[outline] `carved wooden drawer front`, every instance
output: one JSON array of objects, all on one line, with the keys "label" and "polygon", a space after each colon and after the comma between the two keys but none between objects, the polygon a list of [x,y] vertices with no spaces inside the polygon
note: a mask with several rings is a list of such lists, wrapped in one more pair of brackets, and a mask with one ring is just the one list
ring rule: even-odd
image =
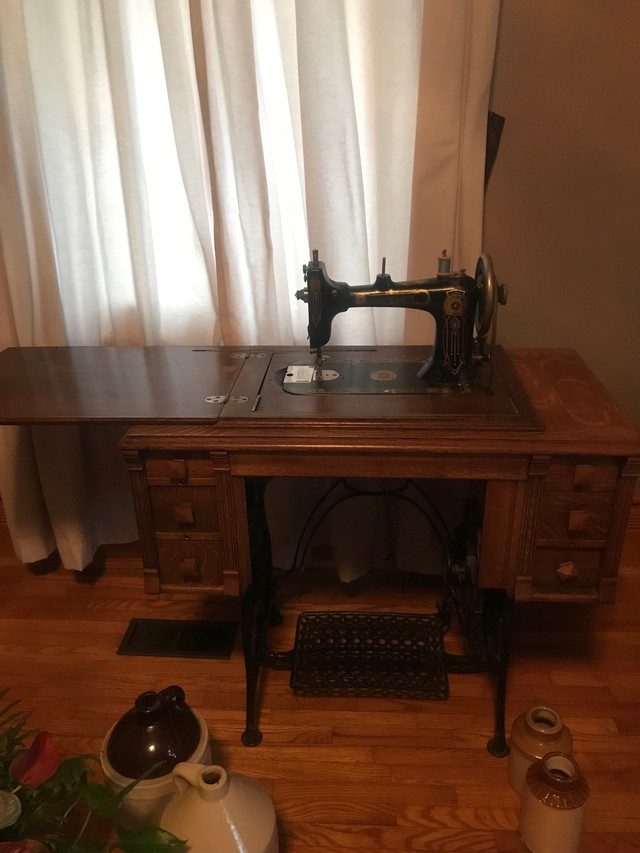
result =
[{"label": "carved wooden drawer front", "polygon": [[562,460],[552,460],[545,479],[545,491],[599,492],[604,491],[615,492],[619,474],[619,466],[616,460],[608,457],[603,457],[594,460],[575,458],[569,458]]},{"label": "carved wooden drawer front", "polygon": [[169,458],[165,457],[150,456],[145,461],[146,478],[149,483],[185,485],[197,485],[214,483],[216,472],[211,459],[199,457],[177,456]]},{"label": "carved wooden drawer front", "polygon": [[215,486],[186,487],[172,486],[150,486],[150,494],[155,530],[171,532],[186,531],[219,532],[220,528],[217,491]]},{"label": "carved wooden drawer front", "polygon": [[598,549],[574,549],[569,552],[565,549],[536,548],[533,570],[534,590],[540,593],[562,597],[574,595],[595,594],[599,583],[602,555],[602,551]]},{"label": "carved wooden drawer front", "polygon": [[228,595],[237,595],[239,591],[238,573],[225,571],[222,542],[205,539],[191,539],[187,541],[165,540],[158,539],[157,543],[161,582],[163,587],[204,587]]},{"label": "carved wooden drawer front", "polygon": [[603,547],[607,540],[614,498],[614,493],[594,493],[554,492],[545,490],[539,517],[537,537],[538,543],[548,545],[578,542],[592,541],[593,546]]}]

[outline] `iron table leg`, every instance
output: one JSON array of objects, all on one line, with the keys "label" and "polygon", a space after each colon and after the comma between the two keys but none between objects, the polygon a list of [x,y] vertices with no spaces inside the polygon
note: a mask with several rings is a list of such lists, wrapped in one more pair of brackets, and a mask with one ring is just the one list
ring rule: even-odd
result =
[{"label": "iron table leg", "polygon": [[246,681],[246,726],[241,741],[247,746],[257,746],[263,739],[258,723],[257,693],[260,670],[267,657],[267,636],[269,623],[273,624],[274,618],[272,603],[273,596],[271,543],[264,503],[264,492],[269,478],[245,478],[245,489],[248,518],[251,572],[251,580],[241,599],[243,649]]},{"label": "iron table leg", "polygon": [[488,621],[488,635],[491,670],[495,684],[495,701],[494,734],[487,744],[488,751],[496,757],[504,757],[510,753],[505,734],[505,716],[506,686],[511,644],[512,616],[513,603],[503,590],[490,590],[485,600],[485,617]]}]

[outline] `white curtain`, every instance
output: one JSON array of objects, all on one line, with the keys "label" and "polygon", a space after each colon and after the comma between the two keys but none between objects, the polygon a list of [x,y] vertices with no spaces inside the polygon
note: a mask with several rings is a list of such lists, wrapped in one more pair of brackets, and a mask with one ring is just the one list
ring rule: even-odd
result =
[{"label": "white curtain", "polygon": [[[485,127],[499,0],[399,0],[4,0],[0,5],[0,243],[0,346],[200,344],[305,344],[306,308],[294,296],[311,249],[317,248],[332,277],[355,284],[372,282],[384,256],[393,279],[432,275],[438,253],[447,245],[461,265],[471,266],[480,250]],[[25,563],[41,559],[57,547],[67,568],[83,569],[101,543],[136,539],[135,521],[125,471],[116,449],[118,430],[46,426],[1,428],[0,490],[17,554]],[[336,322],[332,343],[396,343],[403,340],[405,317],[402,311],[350,311]]]}]

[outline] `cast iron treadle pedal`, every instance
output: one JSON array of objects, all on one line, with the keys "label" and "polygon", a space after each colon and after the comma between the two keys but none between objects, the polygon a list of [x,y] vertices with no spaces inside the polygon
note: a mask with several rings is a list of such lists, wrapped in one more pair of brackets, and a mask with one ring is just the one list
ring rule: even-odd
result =
[{"label": "cast iron treadle pedal", "polygon": [[443,640],[444,620],[440,614],[405,614],[372,612],[303,612],[298,617],[290,686],[296,693],[310,695],[386,696],[425,699],[446,699],[448,695],[448,681],[444,658]]}]

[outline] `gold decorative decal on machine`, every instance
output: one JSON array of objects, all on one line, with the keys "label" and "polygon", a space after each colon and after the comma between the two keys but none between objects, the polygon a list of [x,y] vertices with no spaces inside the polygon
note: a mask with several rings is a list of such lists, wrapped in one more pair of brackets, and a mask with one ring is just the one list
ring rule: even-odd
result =
[{"label": "gold decorative decal on machine", "polygon": [[310,322],[314,327],[318,327],[322,320],[322,305],[321,284],[318,277],[314,276],[309,284],[309,316]]},{"label": "gold decorative decal on machine", "polygon": [[465,352],[467,335],[466,306],[467,301],[465,293],[460,290],[450,290],[444,301],[442,337],[443,345],[444,365],[454,376],[458,373],[465,362]]},{"label": "gold decorative decal on machine", "polygon": [[397,378],[397,374],[394,370],[386,369],[376,370],[371,373],[371,379],[378,382],[389,382],[393,381]]},{"label": "gold decorative decal on machine", "polygon": [[466,298],[464,292],[459,290],[448,291],[445,299],[444,308],[445,317],[461,317],[466,309]]}]

